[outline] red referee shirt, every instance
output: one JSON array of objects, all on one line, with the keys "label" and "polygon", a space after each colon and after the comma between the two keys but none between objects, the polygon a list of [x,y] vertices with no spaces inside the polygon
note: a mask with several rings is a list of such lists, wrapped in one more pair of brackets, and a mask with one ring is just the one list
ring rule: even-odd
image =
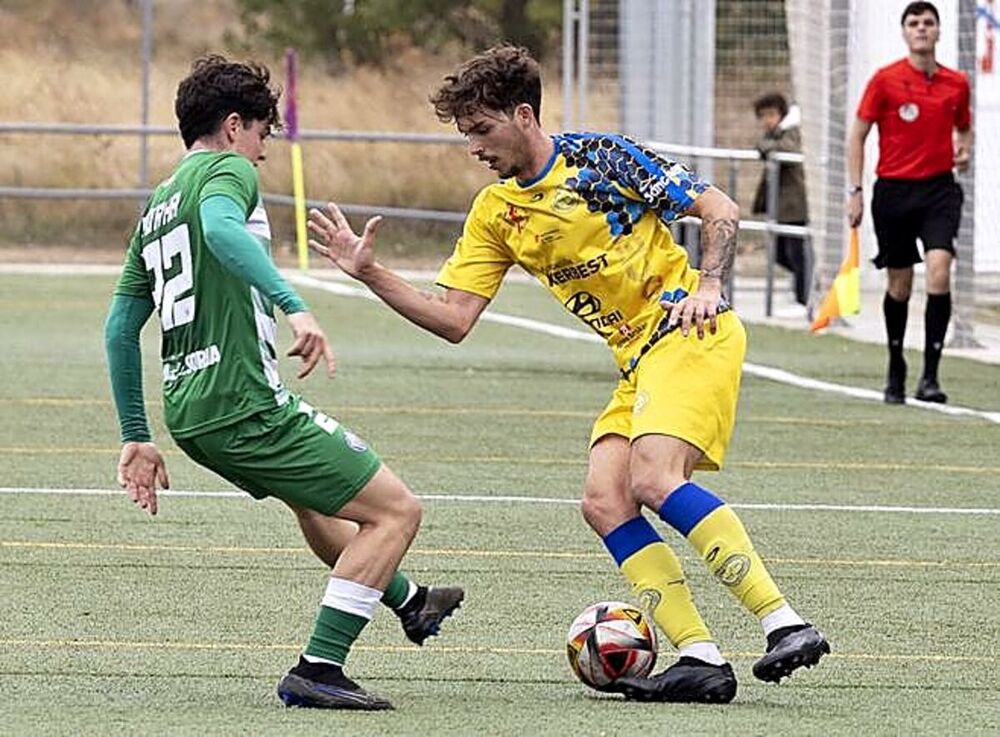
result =
[{"label": "red referee shirt", "polygon": [[911,64],[906,57],[877,71],[868,84],[856,113],[859,118],[877,124],[879,129],[879,159],[876,171],[877,177],[910,180],[924,179],[950,171],[954,165],[953,127],[965,132],[971,124],[969,84],[964,74],[940,65],[930,78]]}]

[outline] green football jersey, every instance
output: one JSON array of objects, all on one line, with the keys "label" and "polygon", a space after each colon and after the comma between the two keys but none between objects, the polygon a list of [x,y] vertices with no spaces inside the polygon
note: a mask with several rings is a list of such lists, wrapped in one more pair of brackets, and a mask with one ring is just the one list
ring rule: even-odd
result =
[{"label": "green football jersey", "polygon": [[276,326],[272,304],[260,292],[224,267],[210,251],[203,236],[199,213],[201,202],[214,195],[225,194],[244,208],[247,228],[270,253],[270,228],[260,196],[256,170],[246,158],[230,152],[197,151],[189,153],[168,178],[157,186],[136,226],[114,294],[137,297],[152,297],[160,320],[162,333],[161,350],[165,423],[174,437],[189,437],[231,424],[260,411],[287,403],[289,396],[277,373]]}]

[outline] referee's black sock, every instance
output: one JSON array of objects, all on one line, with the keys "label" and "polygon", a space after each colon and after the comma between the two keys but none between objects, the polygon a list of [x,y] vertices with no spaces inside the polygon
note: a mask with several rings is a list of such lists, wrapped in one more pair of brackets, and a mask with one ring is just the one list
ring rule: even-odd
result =
[{"label": "referee's black sock", "polygon": [[938,369],[944,341],[951,315],[951,292],[943,294],[928,294],[925,311],[925,340],[923,377],[927,380],[936,382]]},{"label": "referee's black sock", "polygon": [[890,379],[898,381],[901,387],[905,379],[906,365],[903,353],[903,346],[908,314],[908,301],[896,301],[887,291],[884,297],[883,304],[889,355],[889,369]]}]

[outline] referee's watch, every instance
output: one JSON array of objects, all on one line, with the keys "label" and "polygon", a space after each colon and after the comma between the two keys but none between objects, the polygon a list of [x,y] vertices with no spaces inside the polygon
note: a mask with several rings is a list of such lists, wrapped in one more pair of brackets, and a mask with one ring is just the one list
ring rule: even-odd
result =
[{"label": "referee's watch", "polygon": [[863,187],[859,185],[855,186],[849,187],[846,193],[849,196],[853,196],[859,194],[863,192]]}]

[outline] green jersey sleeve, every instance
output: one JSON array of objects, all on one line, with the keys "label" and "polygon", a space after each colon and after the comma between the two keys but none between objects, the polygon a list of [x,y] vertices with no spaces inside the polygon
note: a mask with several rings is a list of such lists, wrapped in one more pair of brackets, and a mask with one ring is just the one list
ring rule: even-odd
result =
[{"label": "green jersey sleeve", "polygon": [[234,200],[248,216],[257,205],[259,198],[259,182],[256,170],[249,160],[238,154],[223,156],[213,163],[199,194],[199,205],[214,195],[224,195]]},{"label": "green jersey sleeve", "polygon": [[108,369],[123,443],[132,441],[145,442],[151,439],[144,407],[140,334],[142,328],[154,310],[152,299],[147,295],[141,299],[116,293],[105,323],[105,343]]},{"label": "green jersey sleeve", "polygon": [[141,298],[148,298],[151,293],[151,286],[149,282],[149,275],[142,260],[140,252],[140,243],[137,234],[131,242],[125,258],[124,264],[114,291],[114,295]]}]

